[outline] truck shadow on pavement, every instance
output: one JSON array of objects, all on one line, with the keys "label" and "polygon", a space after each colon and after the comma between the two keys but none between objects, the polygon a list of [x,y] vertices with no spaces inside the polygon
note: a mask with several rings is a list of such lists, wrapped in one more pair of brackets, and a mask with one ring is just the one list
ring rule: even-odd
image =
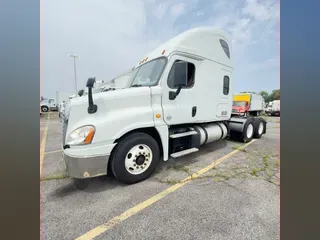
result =
[{"label": "truck shadow on pavement", "polygon": [[[127,185],[118,181],[115,177],[111,175],[98,177],[77,181],[72,179],[62,180],[59,181],[66,181],[66,184],[58,188],[51,192],[50,198],[62,198],[74,194],[78,192],[93,193],[103,192],[111,190],[117,187],[126,188],[132,185]],[[146,181],[156,181],[160,183],[159,179],[164,179],[173,175],[177,174],[175,167],[179,166],[183,169],[191,169],[191,165],[200,162],[199,157],[212,153],[221,149],[225,148],[227,144],[226,140],[222,140],[217,142],[203,146],[199,151],[177,159],[173,159],[171,158],[167,161],[160,161],[156,169]],[[184,176],[182,173],[181,175],[182,179]]]},{"label": "truck shadow on pavement", "polygon": [[91,193],[95,193],[102,192],[114,189],[114,188],[123,186],[125,187],[126,185],[121,183],[118,181],[112,176],[101,176],[103,177],[98,177],[90,179],[86,179],[82,181],[80,183],[72,179],[67,179],[68,182],[60,187],[54,190],[50,193],[50,198],[62,198],[81,192]]}]

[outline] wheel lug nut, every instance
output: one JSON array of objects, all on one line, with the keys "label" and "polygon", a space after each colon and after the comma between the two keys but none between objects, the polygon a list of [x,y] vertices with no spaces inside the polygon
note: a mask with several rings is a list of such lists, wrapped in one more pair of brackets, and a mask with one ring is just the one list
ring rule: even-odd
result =
[{"label": "wheel lug nut", "polygon": [[147,165],[145,162],[144,165]]},{"label": "wheel lug nut", "polygon": [[136,164],[132,165],[135,166],[136,166]]}]

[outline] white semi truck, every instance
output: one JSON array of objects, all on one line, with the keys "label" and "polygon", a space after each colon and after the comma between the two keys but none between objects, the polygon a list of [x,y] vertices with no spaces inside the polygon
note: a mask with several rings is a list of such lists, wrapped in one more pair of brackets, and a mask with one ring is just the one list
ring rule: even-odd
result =
[{"label": "white semi truck", "polygon": [[175,158],[198,151],[201,146],[210,143],[224,139],[228,136],[244,142],[249,142],[254,138],[259,138],[266,133],[266,120],[256,117],[232,116],[233,94],[234,81],[233,76],[234,69],[231,42],[223,31],[202,27],[189,30],[175,37],[146,55],[136,66],[131,75],[129,87],[105,92],[91,93],[96,78],[89,78],[87,82],[88,95],[71,100],[63,120],[63,156],[67,173],[75,179],[84,179],[112,173],[119,181],[129,184],[141,181],[149,177],[156,167],[160,160],[167,161],[170,157]]}]

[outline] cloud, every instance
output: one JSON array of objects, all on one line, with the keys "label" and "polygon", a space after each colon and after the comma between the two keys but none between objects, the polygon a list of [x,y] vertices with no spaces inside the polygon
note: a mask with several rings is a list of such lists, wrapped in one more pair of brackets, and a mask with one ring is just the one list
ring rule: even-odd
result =
[{"label": "cloud", "polygon": [[277,58],[278,52],[279,36],[278,32],[279,6],[277,2],[269,0],[226,1],[220,0],[214,2],[203,0],[174,1],[170,0],[120,0],[116,1],[106,0],[97,0],[89,2],[85,0],[56,0],[54,1],[43,1],[42,6],[41,36],[42,50],[42,86],[44,96],[53,97],[57,90],[74,93],[74,84],[73,61],[68,57],[68,53],[75,53],[81,57],[77,62],[78,89],[83,88],[88,77],[96,77],[101,80],[110,80],[114,77],[132,67],[148,52],[170,38],[183,31],[196,26],[213,26],[221,28],[229,33],[232,39],[233,51],[236,69],[247,69],[248,72],[261,70],[261,65],[252,63],[270,64],[267,59]]},{"label": "cloud", "polygon": [[95,77],[102,80],[111,80],[113,77],[135,65],[138,60],[143,56],[144,52],[153,48],[156,44],[160,44],[155,40],[149,39],[145,31],[147,24],[147,18],[144,1],[116,1],[110,4],[110,1],[90,1],[76,0],[70,1],[57,0],[53,1],[44,1],[42,11],[42,78],[43,94],[53,96],[57,90],[75,92],[74,84],[73,61],[68,56],[69,53],[74,53],[82,57],[77,62],[78,89],[83,88],[88,77]]},{"label": "cloud", "polygon": [[185,8],[185,4],[183,3],[179,3],[174,5],[171,7],[171,14],[174,16],[178,16],[180,15],[184,12]]},{"label": "cloud", "polygon": [[196,14],[196,16],[200,16],[204,15],[204,12],[200,11],[198,11],[194,14]]},{"label": "cloud", "polygon": [[156,6],[152,9],[152,13],[157,19],[161,20],[167,11],[169,7],[169,4],[165,3],[161,3],[157,6]]},{"label": "cloud", "polygon": [[268,70],[279,67],[279,59],[275,58],[269,58],[269,59],[259,62],[252,63],[248,64],[248,66],[246,72],[250,73],[252,72],[256,72]]},{"label": "cloud", "polygon": [[273,14],[272,10],[273,5],[271,5],[271,3],[267,1],[262,2],[258,2],[258,0],[247,0],[246,3],[245,7],[242,9],[242,13],[245,14],[249,15],[258,20],[263,21],[268,20],[272,15]]}]

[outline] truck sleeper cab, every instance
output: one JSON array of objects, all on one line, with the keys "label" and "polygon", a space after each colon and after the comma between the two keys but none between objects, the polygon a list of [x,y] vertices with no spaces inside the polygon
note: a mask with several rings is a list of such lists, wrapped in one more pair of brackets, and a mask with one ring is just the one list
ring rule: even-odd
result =
[{"label": "truck sleeper cab", "polygon": [[195,28],[178,35],[146,55],[134,68],[129,81],[130,87],[113,91],[101,92],[92,94],[95,78],[90,78],[87,83],[88,91],[88,96],[72,99],[69,105],[63,120],[63,135],[62,139],[63,155],[67,173],[72,177],[78,179],[89,178],[112,173],[119,181],[130,184],[141,181],[149,177],[156,167],[161,158],[166,162],[170,157],[175,158],[198,151],[200,146],[220,140],[230,136],[244,142],[249,142],[253,138],[259,138],[266,133],[266,122],[260,118],[249,118],[238,116],[232,116],[233,88],[233,70],[232,53],[228,39],[223,31],[207,28]]}]

